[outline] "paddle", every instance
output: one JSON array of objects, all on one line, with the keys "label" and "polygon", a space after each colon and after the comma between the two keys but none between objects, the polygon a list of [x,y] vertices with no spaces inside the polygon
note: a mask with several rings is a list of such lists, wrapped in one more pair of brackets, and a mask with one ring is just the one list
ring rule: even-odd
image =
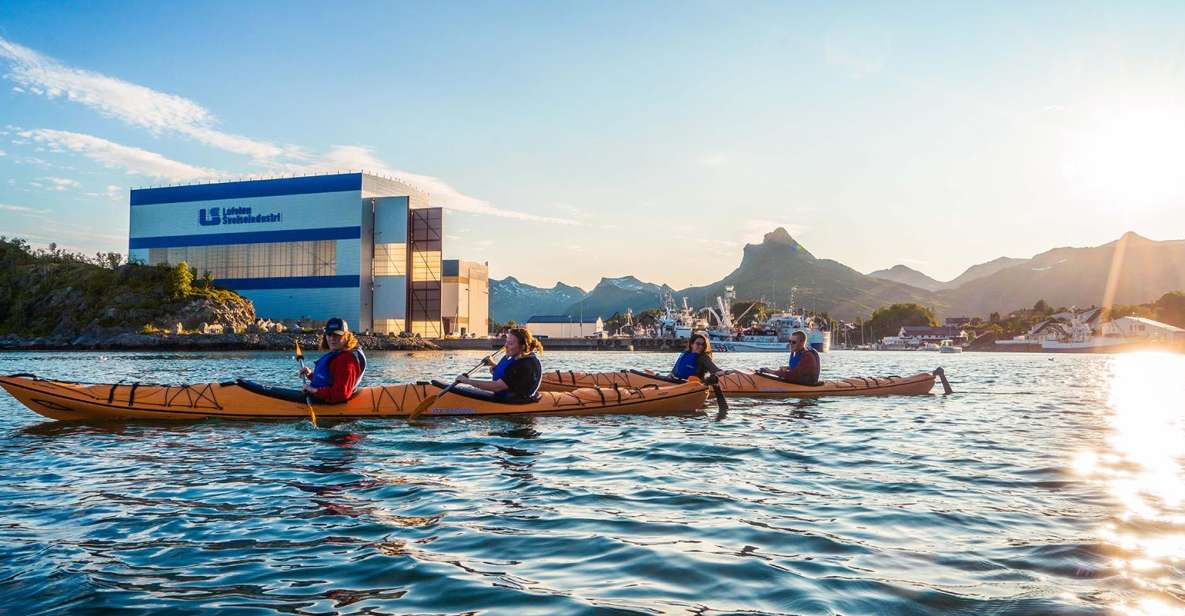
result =
[{"label": "paddle", "polygon": [[[422,400],[408,415],[409,420],[414,419],[430,407],[441,397],[452,389],[460,381],[455,381],[446,387],[437,394],[431,395]],[[475,371],[484,366],[495,356],[504,351],[505,347],[502,347],[486,357],[475,367],[465,373],[465,376],[469,376]]]},{"label": "paddle", "polygon": [[725,397],[719,384],[719,377],[710,374],[705,381],[710,384],[713,390],[718,408],[720,413],[724,413],[728,411],[728,405]]},{"label": "paddle", "polygon": [[[306,392],[304,399],[310,416],[310,420],[315,429],[317,426],[317,421],[316,416],[311,404],[309,395]],[[305,368],[305,364],[302,352],[298,340],[295,345],[295,358],[298,362],[301,368]],[[303,369],[302,371],[302,378],[307,380],[308,376],[303,374]]]}]

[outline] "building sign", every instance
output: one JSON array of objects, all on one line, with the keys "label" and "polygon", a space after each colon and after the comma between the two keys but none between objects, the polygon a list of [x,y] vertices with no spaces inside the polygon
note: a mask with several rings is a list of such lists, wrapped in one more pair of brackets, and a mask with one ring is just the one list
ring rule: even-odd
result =
[{"label": "building sign", "polygon": [[206,226],[269,223],[279,223],[282,219],[281,212],[274,212],[266,214],[252,214],[252,207],[239,206],[241,207],[219,207],[201,208],[199,212],[199,225]]}]

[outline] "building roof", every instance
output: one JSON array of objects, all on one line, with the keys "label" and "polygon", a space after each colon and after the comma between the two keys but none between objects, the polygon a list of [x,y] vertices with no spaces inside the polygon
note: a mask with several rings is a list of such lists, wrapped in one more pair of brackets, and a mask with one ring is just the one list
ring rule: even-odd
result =
[{"label": "building roof", "polygon": [[584,317],[582,322],[580,317],[568,315],[536,315],[529,318],[525,323],[548,324],[571,323],[577,324],[581,323],[590,324],[594,324],[600,321],[600,317]]},{"label": "building roof", "polygon": [[1185,332],[1185,329],[1161,322],[1142,317],[1128,316],[1116,319],[1116,321],[1123,320],[1134,321],[1151,327],[1173,332]]}]

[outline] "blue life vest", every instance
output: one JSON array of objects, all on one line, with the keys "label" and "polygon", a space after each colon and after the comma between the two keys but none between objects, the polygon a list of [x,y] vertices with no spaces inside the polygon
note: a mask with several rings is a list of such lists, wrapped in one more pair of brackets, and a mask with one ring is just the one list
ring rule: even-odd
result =
[{"label": "blue life vest", "polygon": [[[310,385],[318,389],[332,385],[332,374],[330,370],[330,364],[334,358],[342,352],[340,351],[332,351],[317,359],[314,365],[313,373],[310,378]],[[356,347],[352,351],[360,368],[358,384],[355,385],[355,390],[361,382],[361,379],[365,372],[366,368],[366,358],[360,347]]]},{"label": "blue life vest", "polygon": [[[494,366],[490,380],[495,381],[503,379],[506,371],[516,358],[506,355]],[[497,398],[504,399],[511,397],[514,393],[509,389],[505,389],[494,393]]]},{"label": "blue life vest", "polygon": [[699,354],[688,351],[684,351],[677,359],[671,373],[675,377],[681,379],[688,379],[689,377],[697,375]]},{"label": "blue life vest", "polygon": [[797,367],[801,359],[803,352],[799,352],[791,353],[789,360],[788,367],[792,369]]}]

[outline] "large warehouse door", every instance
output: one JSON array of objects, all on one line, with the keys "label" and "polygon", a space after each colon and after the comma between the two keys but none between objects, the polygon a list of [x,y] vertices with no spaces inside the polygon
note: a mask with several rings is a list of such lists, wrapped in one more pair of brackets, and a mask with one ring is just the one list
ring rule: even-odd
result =
[{"label": "large warehouse door", "polygon": [[408,231],[407,270],[409,277],[407,304],[408,331],[427,337],[441,337],[442,247],[442,208],[416,208],[408,210]]}]

